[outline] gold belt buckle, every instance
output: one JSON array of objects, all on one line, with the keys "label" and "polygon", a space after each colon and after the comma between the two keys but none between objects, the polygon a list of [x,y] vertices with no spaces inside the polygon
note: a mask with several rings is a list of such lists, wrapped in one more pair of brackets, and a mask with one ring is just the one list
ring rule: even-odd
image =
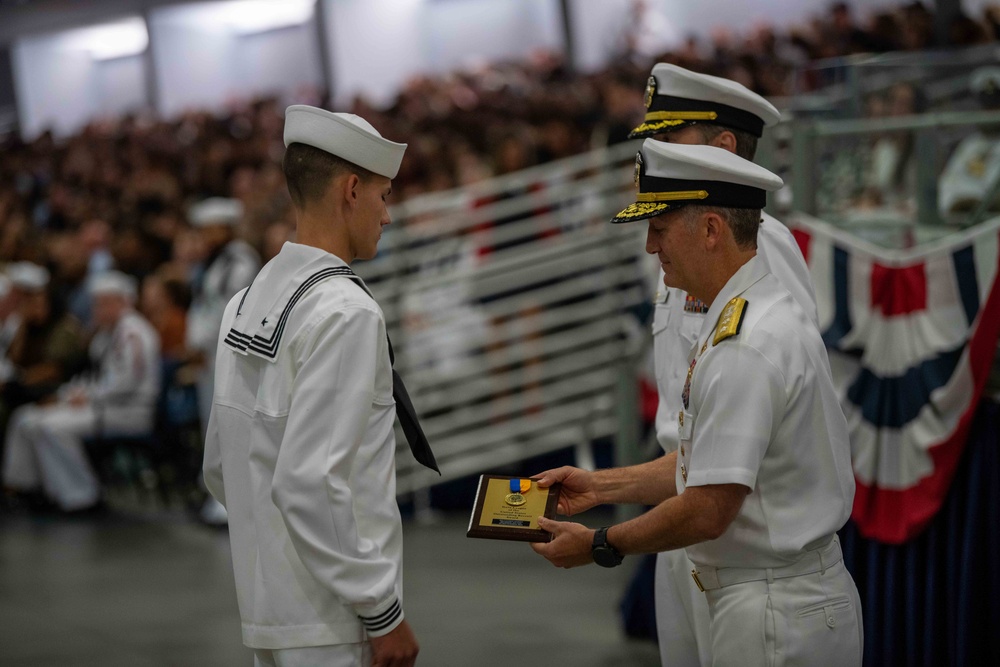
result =
[{"label": "gold belt buckle", "polygon": [[700,592],[705,592],[705,588],[700,580],[698,575],[698,571],[693,569],[691,572],[691,575],[698,588]]}]

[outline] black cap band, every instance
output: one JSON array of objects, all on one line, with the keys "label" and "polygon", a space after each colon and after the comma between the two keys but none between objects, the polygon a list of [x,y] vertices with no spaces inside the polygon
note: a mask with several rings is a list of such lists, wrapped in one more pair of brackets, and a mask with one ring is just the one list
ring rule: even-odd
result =
[{"label": "black cap band", "polygon": [[666,95],[654,95],[651,103],[646,113],[646,121],[665,120],[655,115],[659,113],[666,113],[677,112],[684,115],[693,114],[714,114],[715,118],[676,118],[687,122],[704,122],[723,126],[747,132],[757,137],[763,136],[764,120],[752,113],[727,105],[714,102],[684,98]]},{"label": "black cap band", "polygon": [[662,202],[677,206],[690,204],[742,209],[763,209],[766,204],[766,191],[760,188],[718,181],[671,179],[641,175],[639,182],[637,202]]}]

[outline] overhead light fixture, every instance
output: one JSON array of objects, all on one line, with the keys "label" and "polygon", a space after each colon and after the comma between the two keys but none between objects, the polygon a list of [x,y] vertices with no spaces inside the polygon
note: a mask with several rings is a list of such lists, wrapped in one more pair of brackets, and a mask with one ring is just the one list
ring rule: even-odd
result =
[{"label": "overhead light fixture", "polygon": [[66,40],[62,43],[72,49],[84,50],[89,53],[94,60],[105,60],[141,54],[146,50],[149,40],[145,21],[141,18],[136,17],[115,22],[72,30],[62,35]]},{"label": "overhead light fixture", "polygon": [[222,23],[237,34],[251,34],[300,25],[309,21],[314,13],[315,0],[283,0],[279,2],[272,0],[228,0],[210,5],[213,20]]}]

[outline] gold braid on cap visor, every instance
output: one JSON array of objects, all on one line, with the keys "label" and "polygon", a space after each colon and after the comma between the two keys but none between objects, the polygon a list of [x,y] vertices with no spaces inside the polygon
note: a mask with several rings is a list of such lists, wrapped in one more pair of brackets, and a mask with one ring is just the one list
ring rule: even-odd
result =
[{"label": "gold braid on cap visor", "polygon": [[686,200],[700,200],[708,197],[709,193],[703,189],[696,191],[653,192],[645,193],[638,193],[636,196],[636,202],[660,202]]},{"label": "gold braid on cap visor", "polygon": [[670,205],[665,203],[632,203],[612,219],[612,222],[625,222],[634,219],[651,217],[651,216],[670,209]]},{"label": "gold braid on cap visor", "polygon": [[664,121],[650,122],[644,122],[631,131],[630,136],[633,136],[639,133],[654,133],[664,131],[682,125],[688,121],[681,120],[662,120]]},{"label": "gold braid on cap visor", "polygon": [[644,122],[632,130],[631,135],[642,133],[654,133],[668,130],[693,121],[712,121],[717,119],[718,115],[715,111],[700,112],[696,111],[653,111],[645,114]]},{"label": "gold braid on cap visor", "polygon": [[635,219],[650,217],[673,208],[669,202],[677,202],[690,203],[695,200],[701,200],[708,197],[709,193],[703,189],[695,191],[681,191],[637,193],[635,203],[631,204],[614,217],[612,222],[624,222]]},{"label": "gold braid on cap visor", "polygon": [[646,113],[644,118],[645,122],[673,120],[678,121],[711,120],[717,120],[718,114],[714,111],[653,111]]}]

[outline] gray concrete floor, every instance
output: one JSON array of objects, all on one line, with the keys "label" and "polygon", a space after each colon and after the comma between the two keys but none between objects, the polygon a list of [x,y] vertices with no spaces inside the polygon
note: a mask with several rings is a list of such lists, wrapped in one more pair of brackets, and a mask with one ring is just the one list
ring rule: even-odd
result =
[{"label": "gray concrete floor", "polygon": [[[227,533],[204,528],[179,513],[117,510],[109,516],[90,520],[0,515],[0,665],[7,667],[73,667],[250,666],[253,655],[241,645]],[[656,645],[622,638],[617,606],[631,569],[604,570],[593,566],[568,571],[556,569],[534,554],[526,544],[468,539],[464,536],[466,517],[449,515],[430,525],[405,524],[405,610],[423,648],[417,665],[441,667],[543,665],[587,667],[658,666]],[[605,517],[597,515],[583,522],[598,526]]]}]

